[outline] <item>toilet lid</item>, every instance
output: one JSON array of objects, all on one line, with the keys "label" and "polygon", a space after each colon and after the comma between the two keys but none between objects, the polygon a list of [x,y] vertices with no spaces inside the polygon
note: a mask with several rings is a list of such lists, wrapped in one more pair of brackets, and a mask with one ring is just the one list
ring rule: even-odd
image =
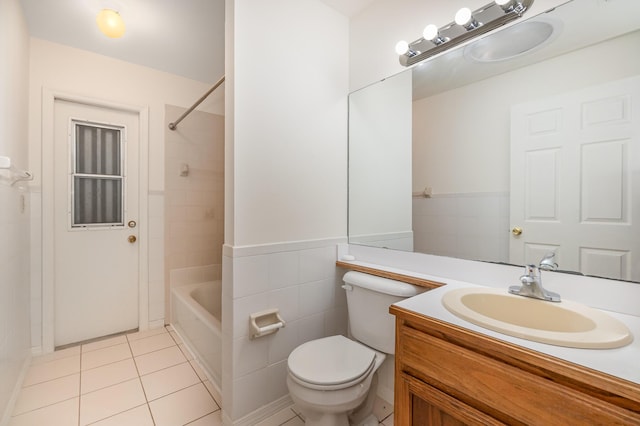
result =
[{"label": "toilet lid", "polygon": [[341,335],[337,335],[304,343],[294,350],[288,358],[288,366],[290,373],[306,383],[325,386],[336,385],[353,381],[368,372],[375,359],[375,351],[357,342],[351,340]]}]

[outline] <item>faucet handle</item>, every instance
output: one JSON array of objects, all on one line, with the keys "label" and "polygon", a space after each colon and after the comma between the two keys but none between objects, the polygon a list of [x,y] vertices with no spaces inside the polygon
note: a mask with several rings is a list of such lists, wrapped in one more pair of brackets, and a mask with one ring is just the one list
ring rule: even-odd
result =
[{"label": "faucet handle", "polygon": [[555,252],[549,252],[542,258],[539,264],[539,268],[543,270],[549,271],[553,271],[557,270],[558,266],[558,265],[555,261]]}]

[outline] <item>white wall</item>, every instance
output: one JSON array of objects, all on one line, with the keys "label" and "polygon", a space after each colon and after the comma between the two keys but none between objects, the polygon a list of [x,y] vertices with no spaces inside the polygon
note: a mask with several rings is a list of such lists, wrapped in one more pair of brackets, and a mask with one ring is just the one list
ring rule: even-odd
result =
[{"label": "white wall", "polygon": [[[399,64],[398,57],[394,52],[395,44],[400,40],[413,41],[421,37],[424,28],[429,22],[441,27],[453,21],[456,11],[462,7],[468,7],[473,10],[488,4],[488,0],[438,0],[434,1],[414,0],[377,0],[369,7],[351,19],[350,34],[350,89],[355,90],[406,69]],[[528,18],[565,2],[565,0],[536,0],[524,17]]]},{"label": "white wall", "polygon": [[[33,205],[39,207],[41,202],[41,181],[42,141],[41,137],[42,117],[42,88],[116,103],[147,107],[149,111],[149,216],[139,218],[139,222],[148,221],[149,237],[149,321],[154,325],[162,324],[164,317],[164,272],[163,268],[164,174],[165,104],[187,107],[209,89],[209,85],[163,72],[35,38],[31,38],[29,110],[29,165],[35,172]],[[42,281],[39,276],[32,283],[32,308],[34,313],[33,328],[33,346],[37,348],[42,340],[42,319],[40,315],[42,302]],[[33,270],[39,274],[42,260],[39,248],[41,239],[40,212],[34,212],[33,229]],[[213,113],[221,113],[221,91],[201,104],[200,109]],[[188,117],[180,126],[188,126]],[[171,117],[170,122],[178,117]]]},{"label": "white wall", "polygon": [[[8,420],[19,379],[30,353],[29,282],[29,200],[28,191],[17,184],[11,187],[0,177],[0,425]],[[28,166],[27,122],[28,102],[29,38],[25,20],[18,0],[1,0],[0,5],[0,156],[9,156],[14,165],[25,170]],[[8,172],[0,170],[1,177]]]},{"label": "white wall", "polygon": [[[304,341],[331,334],[346,332],[346,309],[335,267],[335,244],[346,237],[346,190],[348,58],[348,19],[317,0],[226,0],[227,21],[226,94],[225,246],[223,262],[223,415],[227,422],[255,425],[260,407],[289,400],[286,385],[286,358],[293,348]],[[248,338],[249,314],[267,307],[280,308],[287,326],[274,335],[254,340]]]}]

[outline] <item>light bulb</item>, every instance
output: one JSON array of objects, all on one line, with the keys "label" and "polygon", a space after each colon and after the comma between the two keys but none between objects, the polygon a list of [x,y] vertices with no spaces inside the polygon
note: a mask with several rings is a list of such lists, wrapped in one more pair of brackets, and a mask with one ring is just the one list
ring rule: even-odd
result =
[{"label": "light bulb", "polygon": [[402,55],[406,54],[409,50],[409,46],[407,42],[403,40],[402,40],[398,42],[395,47],[395,50],[398,55]]},{"label": "light bulb", "polygon": [[456,13],[455,18],[456,25],[457,24],[463,26],[464,26],[470,22],[472,17],[472,14],[470,9],[465,7],[466,8],[462,8]]},{"label": "light bulb", "polygon": [[109,9],[102,9],[98,14],[96,20],[98,26],[101,32],[107,36],[111,38],[118,38],[122,36],[125,32],[125,24],[120,15],[117,11]]},{"label": "light bulb", "polygon": [[437,38],[438,36],[438,28],[436,25],[430,24],[424,28],[423,33],[423,37],[425,40],[429,40],[431,41]]}]

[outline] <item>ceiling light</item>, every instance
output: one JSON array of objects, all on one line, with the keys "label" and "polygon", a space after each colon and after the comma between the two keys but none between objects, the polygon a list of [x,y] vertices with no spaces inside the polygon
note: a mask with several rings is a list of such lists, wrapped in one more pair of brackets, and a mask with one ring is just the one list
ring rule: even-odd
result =
[{"label": "ceiling light", "polygon": [[122,36],[125,32],[125,24],[120,15],[117,11],[110,9],[102,9],[98,14],[96,20],[98,26],[101,32],[107,36],[111,38],[118,38]]}]

